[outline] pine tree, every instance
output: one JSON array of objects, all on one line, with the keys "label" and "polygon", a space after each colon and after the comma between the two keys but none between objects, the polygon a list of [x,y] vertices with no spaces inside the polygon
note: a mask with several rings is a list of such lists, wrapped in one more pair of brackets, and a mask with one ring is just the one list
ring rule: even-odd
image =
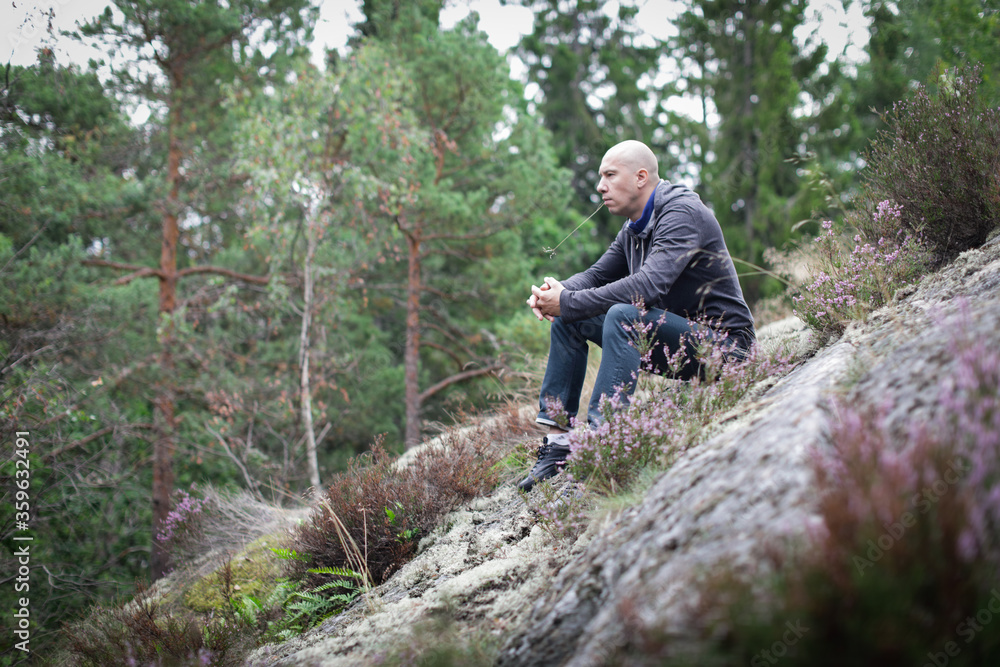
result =
[{"label": "pine tree", "polygon": [[[110,49],[111,55],[134,59],[131,65],[116,71],[115,88],[121,96],[136,96],[162,112],[156,146],[145,175],[157,200],[151,211],[158,212],[160,245],[155,264],[148,250],[133,262],[101,258],[89,263],[127,272],[116,283],[121,284],[147,277],[157,280],[160,337],[159,374],[154,400],[157,429],[153,468],[154,535],[158,534],[170,509],[170,496],[174,485],[173,462],[176,446],[175,317],[178,307],[178,282],[187,276],[213,274],[255,284],[266,284],[267,278],[216,265],[191,261],[209,258],[241,231],[226,183],[229,126],[220,107],[225,85],[262,85],[267,80],[258,76],[261,71],[280,75],[282,62],[300,48],[311,27],[313,11],[305,0],[246,0],[230,3],[178,3],[167,0],[117,0],[118,18],[110,8],[80,30],[84,37],[96,38]],[[154,578],[162,575],[167,558],[154,539],[151,569]],[[264,45],[275,47],[270,56],[265,55]],[[114,257],[114,246],[106,254]]]},{"label": "pine tree", "polygon": [[404,439],[408,448],[419,442],[423,410],[429,401],[451,387],[502,369],[497,349],[479,328],[524,298],[512,297],[511,283],[519,278],[527,283],[527,262],[520,251],[518,235],[509,230],[532,219],[548,216],[565,200],[565,190],[545,133],[527,116],[520,87],[511,80],[507,63],[474,27],[475,15],[451,30],[441,30],[436,23],[438,2],[415,5],[373,1],[366,4],[372,38],[379,41],[409,82],[408,121],[403,121],[400,144],[374,164],[374,173],[383,184],[379,189],[378,217],[393,228],[392,242],[406,268],[395,274],[388,265],[368,288],[388,294],[405,309],[403,364],[405,380],[406,430]]}]

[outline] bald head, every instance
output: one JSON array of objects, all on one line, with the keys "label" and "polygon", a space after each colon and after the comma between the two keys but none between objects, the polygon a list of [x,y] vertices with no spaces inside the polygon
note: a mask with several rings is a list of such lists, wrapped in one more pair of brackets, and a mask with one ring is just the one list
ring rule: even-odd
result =
[{"label": "bald head", "polygon": [[655,155],[647,145],[637,140],[626,140],[614,146],[608,150],[605,157],[615,157],[621,165],[635,171],[645,169],[650,180],[655,182],[659,180],[658,175],[658,161]]},{"label": "bald head", "polygon": [[657,158],[648,146],[641,142],[633,140],[628,140],[617,144],[607,151],[600,166],[600,179],[597,189],[609,211],[614,214],[627,216],[631,220],[637,220],[659,182]]}]

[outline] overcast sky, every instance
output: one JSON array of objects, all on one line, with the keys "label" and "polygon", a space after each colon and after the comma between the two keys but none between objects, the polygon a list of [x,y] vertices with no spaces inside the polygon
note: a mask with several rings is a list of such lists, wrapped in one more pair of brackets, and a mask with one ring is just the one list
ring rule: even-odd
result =
[{"label": "overcast sky", "polygon": [[[48,11],[52,11],[54,32],[74,29],[77,23],[98,15],[107,4],[107,0],[0,0],[0,64],[28,65],[34,62],[36,49],[48,39]],[[479,12],[481,29],[488,34],[491,43],[500,51],[506,51],[532,28],[532,15],[529,9],[517,6],[500,6],[500,0],[449,0],[442,15],[442,23],[448,28],[473,10]],[[809,29],[820,27],[820,33],[828,43],[832,54],[840,53],[846,46],[853,44],[847,55],[857,60],[863,47],[865,22],[858,2],[851,3],[850,14],[845,14],[840,0],[809,0]],[[325,47],[342,48],[352,30],[352,25],[361,19],[360,0],[323,0],[313,48],[318,63]],[[652,36],[663,38],[671,36],[672,18],[682,11],[686,3],[680,0],[639,0],[638,25]],[[54,46],[60,61],[86,62],[88,58],[102,56],[66,39],[59,39]],[[612,2],[607,6],[612,13],[616,10],[617,3]]]}]

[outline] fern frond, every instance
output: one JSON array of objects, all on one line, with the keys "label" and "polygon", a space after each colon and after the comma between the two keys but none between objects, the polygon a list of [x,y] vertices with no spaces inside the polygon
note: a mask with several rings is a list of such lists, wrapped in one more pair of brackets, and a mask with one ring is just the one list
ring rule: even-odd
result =
[{"label": "fern frond", "polygon": [[[298,600],[306,600],[321,604],[327,599],[311,591],[300,591],[294,594]],[[292,605],[301,604],[300,602],[296,602]]]},{"label": "fern frond", "polygon": [[351,569],[333,566],[324,566],[326,567],[312,568],[308,569],[306,572],[318,574],[329,574],[338,576],[358,578],[358,579],[363,578],[363,575]]},{"label": "fern frond", "polygon": [[310,560],[310,556],[307,554],[299,554],[297,551],[279,547],[271,547],[270,550],[275,554],[277,558],[284,560],[291,560],[306,561]]},{"label": "fern frond", "polygon": [[310,592],[315,593],[319,593],[327,590],[339,588],[344,588],[355,592],[355,596],[358,589],[357,585],[351,582],[341,581],[328,582],[317,587],[310,589]]}]

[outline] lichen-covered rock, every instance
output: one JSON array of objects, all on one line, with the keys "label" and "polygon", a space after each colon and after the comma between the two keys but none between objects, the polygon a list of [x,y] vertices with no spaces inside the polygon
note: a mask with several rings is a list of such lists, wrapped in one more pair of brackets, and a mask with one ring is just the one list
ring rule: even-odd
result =
[{"label": "lichen-covered rock", "polygon": [[752,553],[754,546],[766,537],[800,530],[809,523],[811,474],[808,465],[808,449],[821,440],[825,426],[824,396],[844,377],[852,357],[852,345],[839,341],[787,376],[723,430],[708,441],[685,452],[648,492],[641,504],[626,511],[589,543],[585,552],[565,567],[536,605],[522,632],[506,643],[499,665],[602,665],[625,639],[623,607],[655,620],[669,634],[686,634],[684,611],[697,593],[697,577],[714,563],[724,559],[731,562]]},{"label": "lichen-covered rock", "polygon": [[[840,396],[854,404],[884,405],[890,420],[902,421],[933,414],[935,387],[950,370],[955,332],[1000,344],[1000,243],[995,239],[982,248],[965,253],[949,267],[898,294],[894,302],[819,351],[779,381],[759,387],[715,424],[704,441],[688,450],[651,485],[639,504],[608,514],[574,544],[555,540],[542,530],[511,484],[450,514],[443,525],[423,541],[417,557],[346,612],[290,643],[261,648],[249,661],[254,665],[371,665],[417,637],[430,619],[445,616],[462,630],[484,632],[502,642],[497,664],[506,667],[540,665],[600,666],[619,655],[630,638],[629,624],[638,619],[682,643],[691,635],[700,578],[717,563],[753,565],[754,554],[774,538],[801,535],[814,520],[815,492],[809,452],[826,444],[831,396]],[[761,333],[761,345],[791,344],[799,355],[813,354],[800,322],[785,322]]]}]

